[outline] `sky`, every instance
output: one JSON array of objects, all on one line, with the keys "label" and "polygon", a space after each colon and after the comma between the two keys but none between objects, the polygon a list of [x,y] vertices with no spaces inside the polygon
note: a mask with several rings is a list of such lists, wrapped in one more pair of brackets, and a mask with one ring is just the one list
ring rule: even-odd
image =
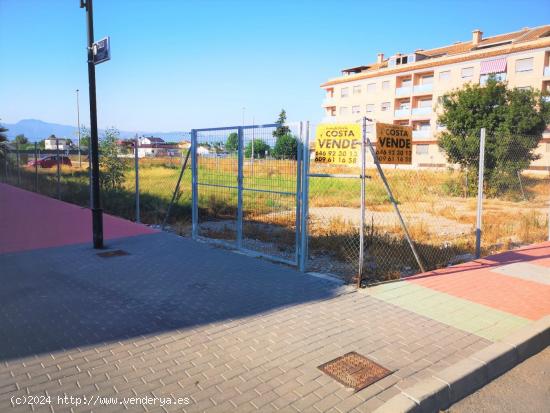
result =
[{"label": "sky", "polygon": [[[472,30],[478,28],[487,36],[550,23],[550,0],[496,1],[432,1],[224,0],[94,0],[95,40],[110,35],[112,60],[96,66],[98,121],[99,128],[113,127],[130,131],[174,131],[242,124],[243,114],[245,123],[273,123],[282,107],[287,111],[289,121],[309,120],[317,123],[323,115],[321,83],[340,74],[341,69],[374,62],[379,51],[389,55],[436,47],[470,39]],[[89,125],[88,87],[85,10],[79,8],[79,0],[0,0],[0,122],[11,123],[30,118],[76,126],[76,89],[80,89],[80,115],[82,124]]]}]

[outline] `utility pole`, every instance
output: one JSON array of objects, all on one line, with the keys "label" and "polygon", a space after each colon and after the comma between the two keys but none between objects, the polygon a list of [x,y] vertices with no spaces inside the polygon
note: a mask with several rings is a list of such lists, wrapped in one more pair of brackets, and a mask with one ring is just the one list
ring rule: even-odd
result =
[{"label": "utility pole", "polygon": [[81,133],[79,115],[79,89],[76,89],[77,110],[77,116],[78,136],[78,144],[79,164],[79,169],[83,168],[82,167],[81,156]]},{"label": "utility pole", "polygon": [[93,0],[80,0],[80,7],[86,9],[87,25],[87,46],[88,66],[89,88],[90,112],[90,148],[91,146],[90,156],[92,164],[92,197],[93,245],[95,249],[99,249],[103,248],[103,220],[100,199],[99,173],[98,144],[97,116],[96,99],[95,69],[93,45],[94,41],[93,20]]}]

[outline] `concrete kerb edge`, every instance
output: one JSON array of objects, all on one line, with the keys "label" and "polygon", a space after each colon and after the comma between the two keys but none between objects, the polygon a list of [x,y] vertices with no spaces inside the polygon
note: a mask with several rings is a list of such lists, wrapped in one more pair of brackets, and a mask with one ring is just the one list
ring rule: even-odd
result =
[{"label": "concrete kerb edge", "polygon": [[438,373],[404,390],[399,394],[390,399],[377,409],[374,413],[427,413],[438,412],[448,407],[482,387],[528,358],[536,354],[550,345],[550,316],[547,316],[525,327],[506,338],[483,349]]}]

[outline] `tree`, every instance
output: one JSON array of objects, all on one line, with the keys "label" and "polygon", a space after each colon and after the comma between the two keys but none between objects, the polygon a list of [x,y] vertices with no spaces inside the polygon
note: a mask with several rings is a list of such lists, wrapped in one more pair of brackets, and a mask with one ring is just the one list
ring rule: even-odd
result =
[{"label": "tree", "polygon": [[238,148],[238,134],[234,132],[228,136],[225,146],[225,149],[230,152],[236,151]]},{"label": "tree", "polygon": [[118,153],[118,147],[117,143],[120,138],[120,134],[118,130],[114,128],[111,128],[106,130],[99,144],[99,165],[101,170],[100,179],[100,185],[103,190],[118,190],[123,188],[125,165],[123,159],[119,158]]},{"label": "tree", "polygon": [[6,157],[8,151],[7,142],[7,137],[6,132],[9,130],[6,128],[1,124],[0,125],[0,158],[2,158]]},{"label": "tree", "polygon": [[10,129],[5,128],[1,123],[0,126],[0,142],[5,142],[7,141],[7,137],[6,132]]},{"label": "tree", "polygon": [[28,143],[28,138],[25,137],[24,134],[20,134],[16,136],[14,142],[19,145],[24,145]]},{"label": "tree", "polygon": [[244,154],[246,158],[252,158],[252,142],[253,144],[254,154],[254,158],[265,158],[268,154],[271,148],[267,143],[260,139],[255,139],[254,142],[250,141],[245,148],[245,154]]},{"label": "tree", "polygon": [[498,190],[505,190],[507,185],[517,180],[517,174],[528,167],[538,157],[534,152],[540,141],[543,132],[550,120],[550,105],[542,99],[539,92],[530,90],[508,89],[505,83],[498,82],[491,77],[484,86],[468,84],[463,88],[444,96],[442,102],[443,113],[438,117],[438,122],[446,126],[447,131],[442,133],[439,138],[439,146],[444,150],[449,161],[460,165],[471,178],[469,182],[474,182],[477,175],[479,160],[479,136],[481,128],[486,128],[485,178],[489,186]]},{"label": "tree", "polygon": [[290,128],[287,126],[285,126],[286,120],[286,110],[282,109],[276,122],[277,126],[274,132],[273,131],[273,136],[277,138],[281,137],[290,133]]},{"label": "tree", "polygon": [[297,159],[298,139],[294,136],[290,134],[285,134],[285,135],[278,137],[275,144],[273,152],[273,156],[277,159]]}]

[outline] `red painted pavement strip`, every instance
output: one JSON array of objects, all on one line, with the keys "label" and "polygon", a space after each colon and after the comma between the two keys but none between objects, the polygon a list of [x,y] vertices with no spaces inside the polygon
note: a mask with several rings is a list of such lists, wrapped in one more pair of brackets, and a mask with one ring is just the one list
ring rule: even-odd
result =
[{"label": "red painted pavement strip", "polygon": [[[91,213],[88,209],[4,184],[0,184],[0,254],[44,248],[56,247],[82,243],[92,243],[92,224]],[[124,219],[104,214],[104,236],[106,240],[116,238],[157,233],[157,231],[146,226],[134,223]]]},{"label": "red painted pavement strip", "polygon": [[544,242],[519,249],[505,252],[467,263],[422,274],[408,278],[407,281],[438,291],[462,298],[532,320],[536,320],[550,313],[550,286],[535,282],[496,273],[491,270],[497,267],[516,262],[527,262],[545,267],[550,267],[550,242]]}]

